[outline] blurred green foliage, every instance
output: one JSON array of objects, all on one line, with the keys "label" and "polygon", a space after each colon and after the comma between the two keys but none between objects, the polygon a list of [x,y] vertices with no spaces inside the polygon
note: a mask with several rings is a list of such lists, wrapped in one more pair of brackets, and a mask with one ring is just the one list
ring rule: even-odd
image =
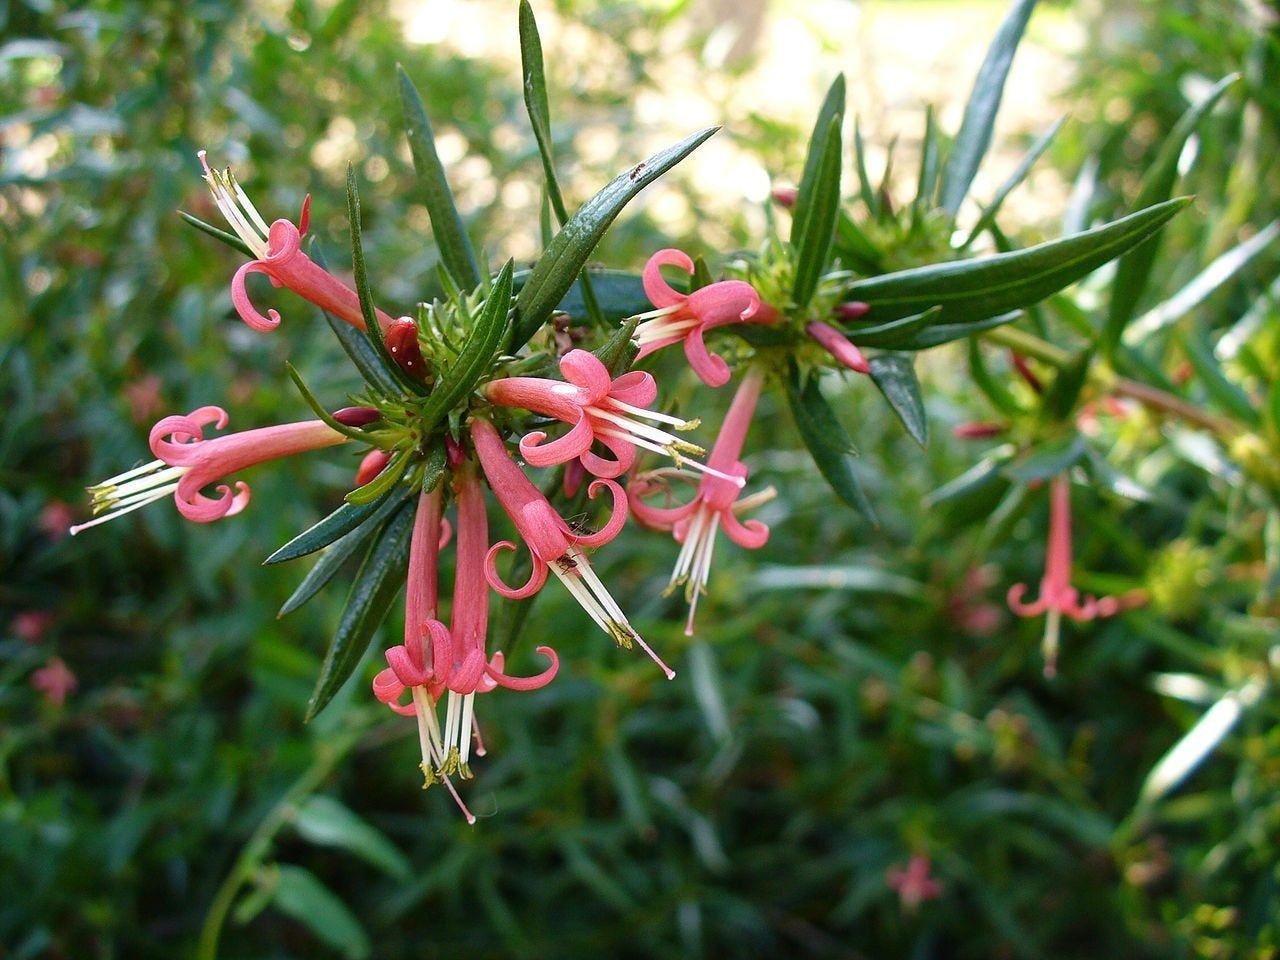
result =
[{"label": "blurred green foliage", "polygon": [[[469,829],[436,794],[422,795],[412,729],[354,686],[309,727],[300,718],[342,597],[338,589],[280,622],[273,616],[302,573],[258,561],[340,501],[356,462],[318,456],[250,476],[255,498],[244,518],[195,527],[160,506],[70,541],[58,531],[86,483],[132,462],[157,416],[222,401],[240,428],[304,414],[282,368],[286,354],[332,397],[355,384],[338,347],[307,305],[280,293],[281,335],[258,338],[233,317],[226,286],[236,258],[178,221],[175,208],[210,213],[193,154],[201,146],[235,165],[268,217],[315,196],[314,234],[335,252],[346,244],[341,177],[348,159],[362,172],[366,252],[382,297],[408,303],[429,287],[434,256],[400,132],[394,65],[400,61],[423,89],[437,130],[460,138],[457,188],[477,238],[537,237],[537,222],[513,222],[502,190],[539,181],[539,157],[521,115],[518,75],[435,46],[410,45],[381,5],[98,2],[0,4],[0,230],[0,452],[0,952],[15,958],[193,956],[212,911],[226,910],[225,956],[558,956],[1275,957],[1280,894],[1273,840],[1280,825],[1280,736],[1274,701],[1257,703],[1187,788],[1155,809],[1135,809],[1149,770],[1215,699],[1253,677],[1275,640],[1277,608],[1254,600],[1248,571],[1268,561],[1247,537],[1222,537],[1225,515],[1244,510],[1227,469],[1213,477],[1148,440],[1155,427],[1142,417],[1102,425],[1169,497],[1126,507],[1104,489],[1077,502],[1077,563],[1098,590],[1151,584],[1154,608],[1068,634],[1060,678],[1041,680],[1034,624],[1016,628],[1002,601],[1007,584],[1039,577],[1046,515],[1042,496],[1011,503],[1003,483],[927,510],[926,495],[977,458],[948,428],[989,411],[947,368],[963,354],[947,353],[929,369],[933,442],[923,455],[865,384],[830,383],[829,395],[858,426],[858,474],[878,507],[878,528],[840,507],[802,454],[761,442],[787,432],[788,414],[767,400],[747,449],[757,476],[787,492],[764,511],[774,537],[754,556],[723,550],[697,642],[679,633],[676,598],[661,598],[675,545],[635,530],[602,563],[602,574],[681,673],[673,684],[600,640],[568,597],[549,594],[533,610],[521,658],[539,635],[564,637],[565,671],[547,690],[486,702],[487,757],[470,799],[482,822]],[[1132,41],[1088,46],[1078,96],[1098,112],[1057,148],[1068,172],[1096,156],[1100,218],[1125,213],[1150,154],[1187,105],[1186,80],[1244,69],[1247,85],[1199,140],[1197,215],[1177,224],[1151,294],[1162,298],[1275,212],[1275,23],[1224,2],[1136,5]],[[623,150],[646,141],[626,115],[663,16],[624,4],[559,3],[593,30],[612,83],[585,83],[570,63],[551,67],[557,134],[569,137],[582,116],[615,118]],[[600,256],[634,268],[651,249],[681,241],[628,210]],[[929,856],[941,896],[907,910],[887,878],[915,854]],[[57,654],[80,681],[61,708],[31,688],[32,673]],[[1213,301],[1222,328],[1258,298],[1255,277]],[[799,164],[803,145],[779,129],[760,145],[770,164]],[[673,399],[714,423],[725,404],[684,383]],[[227,877],[244,881],[244,898],[226,901]],[[584,172],[601,183],[619,160]],[[1228,585],[1202,596],[1206,574]]]}]

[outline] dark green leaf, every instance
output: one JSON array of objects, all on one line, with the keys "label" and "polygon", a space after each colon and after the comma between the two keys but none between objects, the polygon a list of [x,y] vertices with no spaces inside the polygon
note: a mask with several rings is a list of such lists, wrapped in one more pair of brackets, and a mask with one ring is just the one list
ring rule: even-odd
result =
[{"label": "dark green leaf", "polygon": [[295,830],[309,843],[345,849],[398,880],[409,879],[412,868],[408,859],[387,837],[335,798],[321,795],[312,795],[298,808],[294,821]]},{"label": "dark green leaf", "polygon": [[349,960],[364,960],[372,954],[371,944],[359,921],[339,897],[310,872],[302,868],[289,865],[280,865],[275,868],[273,903],[278,910],[307,927],[323,942],[338,951]]},{"label": "dark green leaf", "polygon": [[1247,393],[1226,377],[1212,351],[1197,333],[1189,332],[1180,337],[1181,345],[1195,372],[1198,379],[1212,399],[1238,419],[1255,428],[1259,423],[1258,411],[1254,407]]},{"label": "dark green leaf", "polygon": [[545,322],[576,280],[581,270],[609,226],[627,203],[643,189],[686,157],[719,129],[712,127],[701,131],[663,150],[621,174],[580,208],[564,225],[543,253],[520,293],[516,306],[516,320],[509,348],[515,349],[524,344]]},{"label": "dark green leaf", "polygon": [[1023,316],[1022,310],[1015,310],[997,316],[969,322],[927,325],[909,338],[892,345],[895,349],[913,351],[924,350],[967,337],[1013,322]]},{"label": "dark green leaf", "polygon": [[458,211],[435,145],[434,136],[421,99],[414,84],[402,67],[397,65],[400,96],[406,124],[406,131],[424,200],[432,226],[432,231],[443,263],[457,284],[469,292],[481,283],[482,273]]},{"label": "dark green leaf", "polygon": [[845,324],[844,331],[858,346],[893,348],[900,344],[909,342],[920,332],[936,321],[941,312],[941,307],[935,307],[922,313],[882,323],[863,326],[852,324]]},{"label": "dark green leaf", "polygon": [[796,263],[792,299],[799,308],[808,305],[828,264],[840,205],[841,145],[840,118],[838,114],[832,118],[825,137],[820,144],[821,153],[812,173],[806,173],[806,181],[802,182],[800,190],[807,198],[802,221],[798,213],[792,232]]},{"label": "dark green leaf", "polygon": [[1077,462],[1086,453],[1086,445],[1083,437],[1075,432],[1045,442],[1024,454],[1005,466],[1004,473],[1011,479],[1024,483],[1036,480],[1043,480],[1061,474]]},{"label": "dark green leaf", "polygon": [[318,682],[308,705],[305,720],[309,722],[324,708],[354,671],[396,596],[404,584],[412,529],[416,512],[414,503],[404,503],[381,532],[366,556],[353,584],[335,634],[329,646]]},{"label": "dark green leaf", "polygon": [[[524,100],[543,166],[546,195],[560,225],[569,218],[555,170],[544,62],[540,37],[532,8],[527,0],[521,0],[519,11],[519,30],[524,81]],[[578,277],[586,315],[595,326],[603,326],[605,321],[596,298],[588,271],[584,269]]]},{"label": "dark green leaf", "polygon": [[960,130],[955,139],[943,176],[941,191],[941,207],[954,217],[961,205],[988,149],[1010,66],[1035,4],[1035,0],[1015,0],[989,47],[966,106]]},{"label": "dark green leaf", "polygon": [[987,257],[920,267],[857,281],[846,288],[847,299],[870,302],[878,317],[890,319],[918,313],[936,304],[943,306],[943,322],[973,322],[1037,303],[1148,238],[1191,201],[1187,197],[1170,201],[1082,233],[1044,243],[1027,249]]},{"label": "dark green leaf", "polygon": [[[609,326],[654,308],[645,294],[640,275],[631,272],[612,270],[596,270],[591,270],[593,288],[606,322]],[[587,315],[580,280],[575,282],[555,309],[580,319]],[[528,273],[516,277],[518,291],[528,279]],[[678,281],[672,285],[679,290],[681,286]]]},{"label": "dark green leaf", "polygon": [[218,228],[184,211],[178,210],[178,214],[181,219],[210,236],[228,245],[254,260],[258,259],[256,255],[243,240],[233,234]]},{"label": "dark green leaf", "polygon": [[881,255],[874,245],[846,212],[841,209],[837,221],[835,248],[837,253],[846,264],[856,268],[864,274],[873,275],[881,273]]},{"label": "dark green leaf", "polygon": [[933,106],[929,104],[926,108],[924,137],[921,146],[920,167],[916,195],[912,203],[911,218],[912,231],[917,231],[922,225],[924,216],[933,209],[939,174],[939,161],[940,147]]},{"label": "dark green leaf", "polygon": [[897,353],[886,353],[871,358],[869,362],[872,379],[912,437],[923,447],[928,443],[928,425],[920,385],[915,372],[913,359],[909,356]]},{"label": "dark green leaf", "polygon": [[630,367],[638,350],[631,341],[639,321],[633,317],[627,321],[613,333],[608,341],[593,352],[610,372],[611,376],[616,377]]},{"label": "dark green leaf", "polygon": [[982,353],[980,338],[975,336],[969,339],[969,362],[970,374],[975,384],[1000,412],[1012,416],[1023,413],[1021,406],[1003,381],[990,373]]},{"label": "dark green leaf", "polygon": [[792,224],[790,240],[793,246],[799,247],[802,241],[804,226],[812,199],[819,168],[823,163],[833,120],[838,126],[845,111],[845,80],[843,74],[838,74],[829,89],[821,106],[809,140],[801,178],[792,210]]},{"label": "dark green leaf", "polygon": [[305,401],[315,414],[328,426],[335,431],[356,441],[364,441],[366,435],[358,428],[349,426],[338,421],[323,407],[303,380],[298,372],[290,362],[286,361],[286,370]]},{"label": "dark green leaf", "polygon": [[874,511],[855,475],[851,462],[852,441],[822,394],[816,380],[812,378],[802,385],[799,371],[793,366],[788,381],[788,398],[793,416],[800,434],[820,471],[842,501],[860,512],[873,523],[877,522]]},{"label": "dark green leaf", "polygon": [[1000,466],[1009,458],[1007,452],[986,457],[961,474],[937,488],[925,497],[924,502],[925,507],[932,507],[948,501],[962,497],[983,488],[1001,476]]},{"label": "dark green leaf", "polygon": [[404,488],[379,504],[374,514],[361,524],[327,547],[315,564],[282,606],[276,617],[282,617],[304,605],[335,577],[341,568],[370,537],[381,530],[387,520],[404,502],[410,491]]},{"label": "dark green leaf", "polygon": [[855,116],[854,127],[854,144],[855,166],[858,175],[859,185],[859,194],[870,216],[879,216],[879,207],[866,165],[865,145],[861,132],[859,120]]},{"label": "dark green leaf", "polygon": [[276,550],[264,561],[264,565],[280,563],[306,556],[331,544],[374,515],[383,504],[385,498],[392,495],[393,490],[387,490],[381,498],[372,502],[358,505],[345,502],[332,513]]},{"label": "dark green leaf", "polygon": [[[1239,79],[1240,74],[1232,74],[1222,80],[1198,103],[1189,108],[1181,117],[1162,144],[1156,159],[1144,175],[1134,207],[1139,210],[1164,201],[1171,196],[1178,178],[1178,162],[1187,140],[1229,87]],[[1119,342],[1126,326],[1135,315],[1138,303],[1147,286],[1159,247],[1159,240],[1154,240],[1133,250],[1118,263],[1111,289],[1111,296],[1102,345],[1108,357]]]}]

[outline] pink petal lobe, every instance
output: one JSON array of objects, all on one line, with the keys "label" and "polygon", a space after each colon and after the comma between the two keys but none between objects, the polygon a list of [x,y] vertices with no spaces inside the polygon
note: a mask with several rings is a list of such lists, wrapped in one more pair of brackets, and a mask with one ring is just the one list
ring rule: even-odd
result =
[{"label": "pink petal lobe", "polygon": [[535,651],[550,661],[548,668],[535,676],[524,678],[511,677],[502,672],[501,653],[495,653],[493,664],[486,665],[485,670],[487,675],[496,685],[518,691],[531,691],[545,686],[553,680],[559,668],[559,659],[555,651],[550,646],[538,646]]},{"label": "pink petal lobe", "polygon": [[253,305],[246,290],[245,279],[250,273],[260,273],[271,277],[273,273],[260,261],[250,261],[239,268],[233,277],[231,285],[231,295],[233,304],[240,318],[252,328],[261,332],[270,332],[280,325],[280,314],[274,309],[268,309],[268,316],[264,317]]},{"label": "pink petal lobe", "polygon": [[695,270],[692,259],[686,253],[674,248],[667,248],[657,251],[647,262],[642,275],[642,284],[646,295],[656,308],[660,309],[676,305],[687,299],[687,295],[681,293],[672,288],[662,276],[660,267],[666,265],[677,266],[691,276]]}]

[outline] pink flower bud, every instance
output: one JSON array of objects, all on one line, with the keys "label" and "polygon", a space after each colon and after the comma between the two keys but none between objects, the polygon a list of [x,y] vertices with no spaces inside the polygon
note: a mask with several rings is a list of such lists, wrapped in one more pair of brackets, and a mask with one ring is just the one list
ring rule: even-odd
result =
[{"label": "pink flower bud", "polygon": [[797,196],[797,189],[793,187],[776,187],[771,192],[771,197],[777,204],[785,208],[790,209],[794,206]]},{"label": "pink flower bud", "polygon": [[393,321],[387,329],[385,336],[387,349],[400,367],[416,381],[425,382],[429,379],[427,366],[421,351],[416,323],[410,318],[406,316]]},{"label": "pink flower bud", "polygon": [[376,449],[366,455],[362,460],[355,477],[355,486],[362,486],[373,480],[386,466],[390,459],[390,455],[387,451]]},{"label": "pink flower bud", "polygon": [[353,406],[335,411],[332,415],[336,421],[350,427],[362,427],[382,419],[379,411],[371,407]]}]

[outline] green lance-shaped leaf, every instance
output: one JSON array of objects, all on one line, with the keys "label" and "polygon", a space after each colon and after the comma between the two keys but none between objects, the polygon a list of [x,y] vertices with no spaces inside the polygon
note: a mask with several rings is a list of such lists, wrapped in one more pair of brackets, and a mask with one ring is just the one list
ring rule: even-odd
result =
[{"label": "green lance-shaped leaf", "polygon": [[910,342],[916,334],[934,322],[941,313],[941,307],[935,307],[922,313],[881,323],[862,325],[850,323],[844,326],[844,332],[859,346],[886,348],[895,348],[904,343]]},{"label": "green lance-shaped leaf", "polygon": [[1095,352],[1092,347],[1083,351],[1069,363],[1058,370],[1051,385],[1044,395],[1041,407],[1041,413],[1048,422],[1058,422],[1072,417],[1075,412],[1080,394],[1087,380]]},{"label": "green lance-shaped leaf", "polygon": [[808,145],[800,182],[792,209],[791,244],[798,247],[801,243],[804,229],[803,225],[807,217],[817,180],[818,171],[824,160],[827,142],[833,121],[838,125],[845,112],[845,80],[843,74],[839,74],[832,83],[820,108]]},{"label": "green lance-shaped leaf", "polygon": [[711,126],[663,150],[624,172],[583,205],[562,227],[545,250],[521,291],[516,304],[516,319],[509,347],[514,350],[523,345],[547,320],[578,277],[584,265],[610,225],[628,202],[647,186],[686,157],[719,129]]},{"label": "green lance-shaped leaf", "polygon": [[922,227],[924,216],[933,208],[939,175],[939,166],[940,144],[933,106],[931,104],[926,107],[924,136],[921,147],[920,167],[917,183],[917,190],[911,206],[911,229],[914,234]]},{"label": "green lance-shaped leaf", "polygon": [[1083,437],[1077,433],[1071,433],[1042,443],[1005,466],[1004,473],[1010,479],[1024,483],[1043,480],[1059,475],[1072,466],[1086,454],[1087,446]]},{"label": "green lance-shaped leaf", "polygon": [[882,260],[880,252],[861,229],[845,211],[841,210],[838,217],[835,246],[837,253],[846,264],[864,274],[874,275],[882,272]]},{"label": "green lance-shaped leaf", "polygon": [[397,65],[400,95],[406,126],[406,132],[433,233],[443,264],[458,285],[469,291],[480,285],[482,272],[458,211],[437,151],[432,130],[417,89],[402,66]]},{"label": "green lance-shaped leaf", "polygon": [[1188,197],[1166,202],[1093,229],[1024,249],[982,258],[919,267],[857,281],[845,289],[846,298],[871,303],[876,319],[891,319],[917,313],[935,305],[942,305],[941,323],[971,323],[1037,303],[1147,239],[1190,202]]},{"label": "green lance-shaped leaf", "polygon": [[869,215],[879,217],[880,211],[879,203],[867,169],[865,143],[861,131],[859,119],[855,116],[854,125],[854,147],[855,167],[858,177],[859,195],[867,209]]},{"label": "green lance-shaped leaf", "polygon": [[[532,8],[528,0],[521,0],[519,11],[519,29],[524,85],[524,100],[542,162],[546,189],[545,195],[560,225],[569,218],[555,169],[544,61],[540,36]],[[588,272],[584,269],[578,279],[587,316],[595,326],[603,326],[605,321],[596,298]]]},{"label": "green lance-shaped leaf", "polygon": [[884,353],[869,360],[871,378],[914,440],[923,447],[928,443],[928,426],[920,384],[915,372],[913,359],[907,355],[899,353]]},{"label": "green lance-shaped leaf", "polygon": [[[329,326],[365,381],[383,396],[393,397],[405,394],[403,373],[384,351],[377,350],[364,332],[327,312],[322,312]],[[322,269],[327,269],[326,261],[317,244],[312,241],[310,255]]]},{"label": "green lance-shaped leaf", "polygon": [[798,369],[793,363],[787,385],[789,404],[800,435],[819,469],[836,494],[842,501],[860,512],[873,523],[877,523],[874,511],[854,473],[851,463],[853,443],[823,395],[815,378],[810,378],[802,384]]},{"label": "green lance-shaped leaf", "polygon": [[1198,380],[1212,399],[1233,416],[1250,426],[1255,427],[1259,425],[1259,415],[1246,392],[1226,376],[1213,352],[1198,333],[1188,332],[1179,338],[1184,353],[1192,365]]},{"label": "green lance-shaped leaf", "polygon": [[347,960],[364,960],[372,955],[371,942],[359,921],[338,895],[322,883],[315,875],[301,867],[289,865],[277,865],[269,875],[268,882],[273,882],[272,903],[278,910],[305,926],[322,941],[339,952]]},{"label": "green lance-shaped leaf", "polygon": [[1141,343],[1153,334],[1177,321],[1188,314],[1243,270],[1261,253],[1280,237],[1280,220],[1276,220],[1248,239],[1219,256],[1176,293],[1132,322],[1124,332],[1123,343],[1131,347]]},{"label": "green lance-shaped leaf", "polygon": [[919,351],[931,348],[980,333],[1015,321],[1024,315],[1022,310],[1014,310],[995,316],[973,321],[945,324],[935,324],[927,326],[902,342],[893,344],[895,349],[906,351]]},{"label": "green lance-shaped leaf", "polygon": [[343,848],[381,870],[394,879],[407,880],[413,871],[410,861],[386,836],[335,798],[321,795],[312,795],[298,808],[292,824],[302,838],[313,844]]},{"label": "green lance-shaped leaf", "polygon": [[967,250],[982,232],[994,224],[997,215],[1007,197],[1026,179],[1035,163],[1049,147],[1067,119],[1066,114],[1057,120],[1032,146],[1006,181],[999,187],[990,203],[984,209],[980,218],[961,245],[961,250]]},{"label": "green lance-shaped leaf", "polygon": [[403,486],[378,504],[374,512],[362,523],[328,546],[315,564],[284,603],[276,616],[280,618],[299,608],[311,599],[332,580],[346,563],[369,538],[380,531],[393,513],[401,507],[412,491]]},{"label": "green lance-shaped leaf", "polygon": [[185,222],[212,237],[237,250],[252,259],[258,259],[256,255],[243,240],[232,234],[216,227],[184,211],[178,210],[178,215]]},{"label": "green lance-shaped leaf", "polygon": [[985,358],[982,353],[980,337],[969,338],[968,349],[970,375],[975,384],[995,407],[1003,414],[1014,416],[1023,413],[1021,406],[1006,385],[1003,379],[992,375],[986,364]]},{"label": "green lance-shaped leaf", "polygon": [[375,515],[394,491],[389,488],[378,498],[368,503],[356,504],[345,502],[329,515],[276,550],[264,561],[264,565],[281,563],[308,555],[326,547],[356,528]]},{"label": "green lance-shaped leaf", "polygon": [[[644,291],[640,274],[616,270],[594,269],[590,271],[592,284],[600,310],[606,325],[611,325],[648,311],[653,308]],[[587,310],[579,278],[564,296],[556,309],[580,320],[587,316]],[[527,272],[516,276],[517,291],[521,289],[529,276]],[[680,289],[678,280],[674,285]]]},{"label": "green lance-shaped leaf", "polygon": [[508,327],[513,285],[513,263],[509,259],[500,270],[481,309],[478,313],[456,360],[441,376],[436,387],[422,404],[419,420],[423,433],[428,433],[474,389],[477,382],[489,369],[502,347]]},{"label": "green lance-shaped leaf", "polygon": [[980,68],[964,114],[960,130],[955,140],[943,174],[941,193],[941,207],[954,218],[966,196],[990,144],[1009,69],[1034,7],[1036,0],[1016,0],[996,33]]},{"label": "green lance-shaped leaf", "polygon": [[840,129],[841,119],[838,114],[831,119],[827,132],[820,145],[821,151],[817,164],[799,189],[808,196],[802,219],[793,224],[792,242],[795,247],[796,271],[792,297],[797,306],[804,307],[811,300],[829,260],[840,206],[840,191],[842,142]]},{"label": "green lance-shaped leaf", "polygon": [[305,401],[315,414],[330,428],[348,438],[359,442],[366,441],[366,435],[361,429],[349,426],[338,421],[323,407],[292,364],[286,360],[286,370]]},{"label": "green lance-shaped leaf", "polygon": [[[1178,179],[1178,162],[1187,141],[1202,120],[1241,75],[1233,74],[1218,82],[1200,102],[1189,108],[1181,117],[1164,141],[1154,162],[1144,175],[1134,206],[1139,209],[1167,200],[1172,194]],[[1138,303],[1147,286],[1159,247],[1159,240],[1134,249],[1119,262],[1111,288],[1111,296],[1102,344],[1104,352],[1110,357],[1136,312]]]},{"label": "green lance-shaped leaf", "polygon": [[1012,445],[1004,445],[956,477],[929,493],[922,501],[923,506],[930,508],[952,500],[966,496],[983,488],[1001,477],[1000,467],[1011,457],[1015,449]]},{"label": "green lance-shaped leaf", "polygon": [[309,722],[324,708],[354,671],[395,597],[403,586],[416,507],[411,502],[403,505],[386,525],[368,552],[353,584],[337,629],[326,654],[319,679],[308,706],[305,720]]},{"label": "green lance-shaped leaf", "polygon": [[621,375],[633,362],[638,350],[631,341],[639,322],[637,318],[631,317],[613,333],[608,341],[593,352],[614,377]]},{"label": "green lance-shaped leaf", "polygon": [[372,480],[348,492],[344,498],[347,503],[358,505],[373,503],[394,489],[404,476],[413,458],[413,452],[407,449],[400,449],[395,452],[383,468]]}]

